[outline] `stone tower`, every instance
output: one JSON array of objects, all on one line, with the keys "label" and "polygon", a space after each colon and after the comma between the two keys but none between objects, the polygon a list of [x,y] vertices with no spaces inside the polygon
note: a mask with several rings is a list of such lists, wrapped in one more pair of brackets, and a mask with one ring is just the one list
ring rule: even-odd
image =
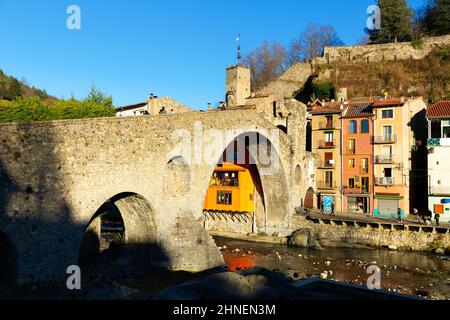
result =
[{"label": "stone tower", "polygon": [[234,66],[227,68],[226,77],[226,101],[227,107],[233,107],[246,105],[246,100],[250,95],[251,91],[250,86],[250,69],[239,65],[234,65]]}]

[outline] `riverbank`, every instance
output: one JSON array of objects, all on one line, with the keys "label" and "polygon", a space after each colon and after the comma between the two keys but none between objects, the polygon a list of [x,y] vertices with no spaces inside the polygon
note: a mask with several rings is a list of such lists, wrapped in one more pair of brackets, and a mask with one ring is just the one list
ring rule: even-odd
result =
[{"label": "riverbank", "polygon": [[445,300],[450,300],[450,261],[443,256],[422,252],[406,252],[369,248],[323,248],[323,250],[317,250],[309,248],[289,247],[278,242],[276,237],[272,237],[272,242],[258,242],[252,241],[252,237],[240,235],[244,238],[251,240],[238,240],[219,237],[215,237],[216,243],[221,249],[226,263],[229,270],[235,271],[256,266],[281,272],[293,280],[299,280],[317,277],[335,280],[350,284],[365,286],[368,278],[367,268],[372,265],[377,265],[381,272],[381,286],[384,290],[423,297],[428,299]]}]

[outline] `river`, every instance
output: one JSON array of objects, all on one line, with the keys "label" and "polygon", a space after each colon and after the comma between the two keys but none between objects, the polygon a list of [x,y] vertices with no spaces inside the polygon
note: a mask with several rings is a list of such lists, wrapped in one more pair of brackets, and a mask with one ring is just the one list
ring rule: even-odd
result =
[{"label": "river", "polygon": [[216,242],[221,249],[228,268],[233,271],[254,266],[263,267],[270,270],[277,270],[296,280],[311,277],[327,276],[327,278],[354,284],[365,285],[370,274],[367,274],[367,267],[376,264],[381,270],[381,287],[386,290],[416,295],[432,299],[450,300],[450,258],[421,252],[408,252],[390,251],[382,249],[348,249],[326,248],[322,251],[303,248],[295,248],[273,244],[268,244],[226,239],[217,237]]}]

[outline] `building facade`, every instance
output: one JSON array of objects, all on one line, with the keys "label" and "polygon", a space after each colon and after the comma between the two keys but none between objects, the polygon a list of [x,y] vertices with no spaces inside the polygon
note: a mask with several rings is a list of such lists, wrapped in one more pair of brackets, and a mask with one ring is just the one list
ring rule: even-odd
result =
[{"label": "building facade", "polygon": [[378,216],[396,216],[399,208],[403,215],[409,215],[412,209],[421,206],[420,192],[426,189],[426,155],[422,154],[425,141],[422,137],[426,129],[425,115],[426,105],[422,98],[412,99],[398,98],[400,99],[387,99],[376,101],[372,104],[374,120],[374,132],[372,140],[374,157],[374,214]]},{"label": "building facade", "polygon": [[341,116],[344,106],[336,103],[324,103],[315,105],[310,112],[311,116],[312,143],[311,144],[312,151],[315,155],[316,159],[315,177],[316,185],[316,207],[320,209],[323,203],[325,211],[330,211],[333,203],[336,211],[343,211],[341,189],[341,131]]},{"label": "building facade", "polygon": [[[373,115],[370,101],[365,103],[349,103],[342,116],[342,134],[343,138],[342,153],[342,175],[343,207],[345,212],[354,213],[373,214],[373,189],[374,185],[373,176],[373,160],[374,162],[372,141],[373,131]],[[380,158],[379,160],[385,160]]]},{"label": "building facade", "polygon": [[428,174],[429,178],[428,199],[428,206],[433,214],[440,213],[442,221],[450,221],[450,131],[450,101],[442,101],[432,106],[427,110],[428,130]]}]

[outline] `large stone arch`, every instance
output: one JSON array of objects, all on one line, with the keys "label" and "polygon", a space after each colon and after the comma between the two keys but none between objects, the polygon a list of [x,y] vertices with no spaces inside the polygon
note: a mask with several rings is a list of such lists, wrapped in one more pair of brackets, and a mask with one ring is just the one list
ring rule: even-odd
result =
[{"label": "large stone arch", "polygon": [[[249,151],[250,158],[254,165],[254,170],[252,175],[256,175],[260,178],[263,204],[262,210],[265,212],[257,212],[257,218],[258,230],[270,233],[276,231],[284,231],[289,227],[290,207],[290,197],[288,177],[286,176],[285,164],[280,154],[280,150],[277,144],[273,143],[264,133],[256,130],[250,130],[233,135],[224,141],[225,149],[218,151],[216,155],[217,163],[221,160],[223,152],[232,147],[236,140],[246,147]],[[209,166],[205,181],[201,183],[203,187],[202,194],[204,199],[210,178],[214,171],[216,165]],[[269,163],[260,155],[266,155],[270,154],[276,163]],[[252,137],[249,139],[245,138]]]}]

